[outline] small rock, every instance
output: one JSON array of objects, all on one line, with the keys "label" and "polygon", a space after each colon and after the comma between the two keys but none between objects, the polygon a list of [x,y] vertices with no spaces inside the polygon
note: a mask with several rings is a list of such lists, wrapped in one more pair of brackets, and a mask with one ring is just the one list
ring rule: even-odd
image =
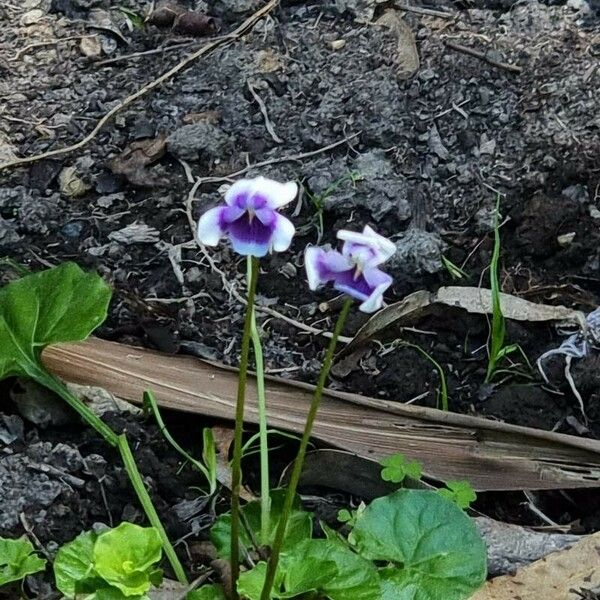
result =
[{"label": "small rock", "polygon": [[118,243],[127,245],[139,243],[155,243],[159,241],[160,237],[160,232],[156,229],[145,224],[146,223],[135,222],[122,229],[109,234],[109,239]]},{"label": "small rock", "polygon": [[75,198],[85,195],[92,187],[89,183],[85,182],[78,174],[76,166],[70,166],[64,168],[59,175],[59,187],[62,194],[68,197]]},{"label": "small rock", "polygon": [[84,37],[81,39],[79,47],[82,54],[88,58],[95,59],[99,57],[102,53],[102,46],[101,42],[97,36],[90,36],[88,37]]},{"label": "small rock", "polygon": [[34,9],[27,12],[21,17],[20,21],[20,25],[27,26],[35,24],[39,22],[44,16],[44,11],[40,9]]},{"label": "small rock", "polygon": [[[358,208],[362,209],[370,213],[376,222],[386,217],[392,217],[401,221],[409,219],[411,215],[411,208],[408,199],[408,186],[404,177],[395,173],[393,166],[383,151],[375,150],[359,155],[356,159],[354,164],[356,176],[354,185],[349,179],[341,184],[331,193],[324,198],[324,207],[326,211],[342,213]],[[321,195],[344,173],[344,168],[340,163],[335,163],[331,173],[315,176],[309,178],[309,186],[314,194]]]},{"label": "small rock", "polygon": [[346,43],[346,39],[338,39],[330,42],[329,43],[330,48],[335,51],[335,50],[339,50],[345,47]]},{"label": "small rock", "polygon": [[41,428],[45,428],[51,425],[62,426],[74,421],[73,414],[63,400],[56,397],[51,391],[31,380],[19,378],[9,391],[10,398],[15,404],[21,416],[27,420]]},{"label": "small rock", "polygon": [[24,436],[24,425],[22,419],[16,415],[8,415],[0,414],[0,442],[6,445],[9,445],[18,440],[23,440]]},{"label": "small rock", "polygon": [[557,241],[560,247],[565,248],[571,245],[576,235],[576,232],[571,232],[557,236]]},{"label": "small rock", "polygon": [[188,161],[195,161],[205,158],[211,160],[217,159],[225,155],[232,143],[231,139],[217,125],[204,121],[181,127],[172,133],[167,139],[167,148],[170,153],[176,157]]},{"label": "small rock", "polygon": [[388,263],[390,271],[415,275],[423,273],[433,274],[443,270],[442,255],[445,244],[437,233],[429,232],[419,229],[409,229],[396,243],[397,251],[390,259]]},{"label": "small rock", "polygon": [[449,152],[442,142],[439,132],[435,124],[433,124],[430,129],[428,133],[428,144],[430,151],[437,155],[441,160],[447,160],[449,156]]},{"label": "small rock", "polygon": [[600,210],[595,206],[590,204],[589,211],[590,216],[594,219],[600,219]]},{"label": "small rock", "polygon": [[21,240],[21,236],[17,232],[17,228],[12,220],[5,220],[0,215],[0,249],[3,249],[17,243]]}]

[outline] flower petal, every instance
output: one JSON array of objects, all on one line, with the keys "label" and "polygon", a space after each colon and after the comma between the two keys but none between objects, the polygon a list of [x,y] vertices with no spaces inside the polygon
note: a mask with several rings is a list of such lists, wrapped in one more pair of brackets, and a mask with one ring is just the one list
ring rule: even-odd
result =
[{"label": "flower petal", "polygon": [[261,257],[266,255],[270,249],[275,228],[274,225],[266,225],[257,218],[253,218],[251,222],[248,213],[244,213],[240,218],[233,222],[228,224],[226,229],[232,244],[234,251],[240,254]]},{"label": "flower petal", "polygon": [[334,281],[334,288],[362,302],[358,309],[364,312],[373,312],[379,309],[383,304],[383,294],[393,281],[391,277],[382,271],[376,268],[371,268],[357,275],[356,269],[337,274]]},{"label": "flower petal", "polygon": [[380,270],[375,268],[373,268],[363,273],[365,280],[374,288],[369,297],[359,306],[359,310],[366,313],[371,313],[380,309],[383,305],[383,293],[389,288],[393,281],[392,277]]},{"label": "flower petal", "polygon": [[296,196],[298,192],[298,185],[294,182],[282,183],[262,177],[258,177],[253,180],[253,196],[265,199],[268,207],[272,209],[278,209],[290,203]]},{"label": "flower petal", "polygon": [[393,242],[377,233],[368,225],[364,227],[363,232],[355,232],[347,230],[340,230],[337,234],[338,239],[343,240],[342,253],[346,255],[351,256],[364,268],[374,267],[388,260],[396,252],[396,247]]},{"label": "flower petal", "polygon": [[271,241],[272,249],[277,252],[281,252],[288,249],[295,233],[295,228],[291,221],[285,217],[277,213],[274,213],[276,218],[275,220],[272,239]]},{"label": "flower petal", "polygon": [[223,216],[228,207],[217,207],[209,210],[200,217],[197,230],[197,238],[203,245],[213,246],[217,245],[221,237],[225,234]]},{"label": "flower petal", "polygon": [[311,290],[315,290],[321,285],[331,281],[335,280],[338,274],[345,271],[351,272],[353,268],[347,257],[343,256],[340,252],[333,250],[327,251],[320,247],[311,246],[306,248],[305,253],[305,268],[307,272],[309,287]]},{"label": "flower petal", "polygon": [[237,206],[246,209],[248,206],[248,200],[252,195],[254,188],[254,179],[241,179],[230,186],[225,195],[225,202],[230,206]]}]

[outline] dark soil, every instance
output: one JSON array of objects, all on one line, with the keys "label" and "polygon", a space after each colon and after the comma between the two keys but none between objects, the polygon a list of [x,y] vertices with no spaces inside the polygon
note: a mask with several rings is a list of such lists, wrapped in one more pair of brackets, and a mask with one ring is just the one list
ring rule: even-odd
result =
[{"label": "dark soil", "polygon": [[[396,281],[387,299],[391,303],[414,291],[448,285],[488,285],[492,218],[497,194],[501,194],[502,232],[501,279],[503,291],[535,301],[570,306],[589,312],[598,306],[600,295],[600,109],[599,102],[600,8],[596,2],[438,2],[435,9],[457,14],[456,20],[397,12],[405,26],[393,31],[376,23],[388,6],[361,0],[340,0],[334,3],[286,2],[240,40],[206,55],[172,80],[125,109],[84,148],[57,160],[41,160],[24,169],[0,171],[0,253],[35,270],[69,259],[99,271],[115,288],[109,319],[97,333],[104,338],[238,364],[242,309],[193,239],[185,208],[193,177],[207,177],[190,204],[193,219],[218,202],[230,174],[266,160],[274,163],[247,172],[301,182],[304,190],[293,216],[298,232],[290,252],[263,260],[258,302],[307,325],[330,330],[335,313],[321,311],[318,303],[332,298],[331,290],[314,295],[305,286],[302,249],[320,238],[314,198],[338,180],[340,185],[323,200],[323,242],[334,243],[334,230],[371,225],[397,242],[398,252],[390,267]],[[0,161],[63,147],[78,141],[119,101],[173,66],[206,41],[152,25],[136,26],[106,0],[30,0],[21,6],[0,3],[1,78]],[[556,358],[549,362],[550,387],[516,357],[490,385],[484,385],[488,326],[485,318],[447,311],[420,321],[403,339],[419,345],[441,364],[447,377],[451,410],[577,435],[600,438],[600,387],[596,355],[574,364],[573,376],[585,402],[587,427]],[[416,349],[388,346],[367,348],[353,370],[333,380],[336,387],[403,402],[424,395],[417,403],[436,406],[440,385],[438,371]],[[61,491],[60,502],[33,510],[37,534],[43,542],[68,540],[77,529],[109,518],[99,499],[99,484],[78,465],[75,475],[87,481],[81,489]],[[291,377],[314,382],[321,364],[323,340],[271,316],[262,320],[267,368]],[[106,493],[115,522],[138,510],[118,467],[90,434],[71,427],[67,431],[31,429],[7,457],[43,450],[45,456],[59,439],[85,456],[99,452],[108,462]],[[146,471],[165,517],[176,503],[190,497],[186,472],[176,476],[177,462],[152,429],[135,426],[131,433],[143,449],[151,442]],[[519,344],[531,363],[563,339],[552,326],[508,323],[507,341]],[[218,0],[208,10],[223,34],[262,4],[256,0]],[[209,253],[227,284],[243,293],[244,264],[224,245]],[[585,518],[587,531],[599,527],[586,495],[576,501],[591,511],[575,515],[553,496],[550,511],[561,523]],[[489,59],[522,67],[520,75],[447,47],[448,41],[486,52]],[[26,49],[29,44],[91,34],[100,46],[85,56],[78,38]],[[188,41],[190,46],[103,64],[106,60]],[[441,261],[442,254],[467,272],[468,278],[455,283]],[[278,141],[271,135],[251,89],[262,99]],[[150,3],[129,0],[120,4],[142,16]],[[337,142],[342,144],[302,159],[277,162],[281,157],[314,152]],[[345,335],[351,335],[367,318],[359,313],[349,321]],[[174,537],[187,534],[174,519],[168,519]],[[420,63],[415,73],[410,71],[413,43]],[[0,526],[0,534],[15,533],[22,525]],[[518,510],[505,510],[519,521]],[[390,331],[386,343],[399,336]]]}]

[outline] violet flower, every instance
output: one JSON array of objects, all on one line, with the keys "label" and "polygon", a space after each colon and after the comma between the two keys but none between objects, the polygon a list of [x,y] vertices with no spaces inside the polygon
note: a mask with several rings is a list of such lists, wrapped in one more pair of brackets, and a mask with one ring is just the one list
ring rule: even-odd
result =
[{"label": "violet flower", "polygon": [[235,252],[244,255],[262,257],[272,250],[279,252],[287,250],[290,245],[295,229],[291,221],[277,212],[282,207],[291,202],[297,194],[297,184],[293,182],[282,183],[262,177],[251,179],[243,179],[233,184],[225,194],[225,206],[213,208],[202,215],[199,221],[197,234],[200,242],[209,246],[215,246],[223,236],[228,236]]},{"label": "violet flower", "polygon": [[312,247],[307,248],[305,254],[305,265],[310,289],[315,290],[321,285],[332,282],[335,289],[361,301],[360,310],[369,313],[376,311],[383,306],[383,294],[392,283],[392,277],[377,268],[392,256],[396,249],[395,244],[366,225],[362,233],[343,230],[338,231],[337,237],[344,242],[341,251]]}]

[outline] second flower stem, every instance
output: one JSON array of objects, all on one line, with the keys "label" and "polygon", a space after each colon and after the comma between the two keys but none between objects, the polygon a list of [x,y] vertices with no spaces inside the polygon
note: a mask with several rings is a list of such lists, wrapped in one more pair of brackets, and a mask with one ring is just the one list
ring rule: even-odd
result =
[{"label": "second flower stem", "polygon": [[258,258],[250,257],[247,305],[242,340],[235,419],[234,447],[233,451],[232,468],[231,521],[231,571],[232,599],[238,600],[237,583],[239,576],[239,562],[240,546],[239,542],[240,528],[240,492],[242,476],[241,469],[245,395],[249,353],[254,304],[258,275]]},{"label": "second flower stem", "polygon": [[309,410],[303,435],[287,489],[282,512],[277,528],[268,563],[264,586],[259,600],[270,600],[272,589],[283,544],[289,517],[293,504],[313,426],[320,404],[324,388],[330,371],[337,342],[341,333],[352,303],[351,299],[347,298],[340,313],[331,339],[328,347],[318,381]]},{"label": "second flower stem", "polygon": [[[259,421],[260,468],[260,486],[261,518],[260,543],[266,546],[269,542],[270,522],[270,482],[269,463],[268,430],[266,410],[266,398],[264,374],[264,361],[260,336],[256,322],[255,313],[253,309],[251,323],[251,337],[254,351]],[[252,258],[248,256],[248,281],[250,282],[252,274]]]}]

